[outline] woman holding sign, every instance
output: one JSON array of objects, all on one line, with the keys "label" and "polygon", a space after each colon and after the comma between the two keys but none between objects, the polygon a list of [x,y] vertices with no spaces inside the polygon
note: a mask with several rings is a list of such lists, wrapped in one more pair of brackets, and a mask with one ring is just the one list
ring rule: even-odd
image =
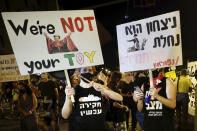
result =
[{"label": "woman holding sign", "polygon": [[[64,105],[62,109],[62,116],[66,119],[70,117],[70,120],[69,131],[104,131],[105,127],[104,125],[105,123],[105,115],[104,104],[102,101],[102,95],[108,96],[110,98],[118,101],[122,101],[123,97],[119,94],[110,90],[102,85],[94,82],[92,81],[93,75],[93,71],[92,67],[84,67],[86,68],[82,68],[80,72],[82,77],[80,83],[80,84],[73,88],[70,87],[66,87],[65,94],[66,92],[66,99]],[[72,103],[71,99],[71,95],[74,95],[75,101],[75,103]]]},{"label": "woman holding sign", "polygon": [[[143,84],[141,88],[142,92],[138,90],[134,91],[134,95],[133,97],[134,99],[137,103],[137,107],[139,111],[144,111],[144,130],[147,131],[173,131],[174,129],[174,122],[173,118],[174,116],[174,109],[176,106],[176,89],[174,85],[170,79],[163,77],[163,73],[164,74],[162,69],[157,69],[153,71],[153,85],[155,86],[150,88],[150,84],[149,83]],[[152,97],[148,99],[147,100],[148,96]],[[146,99],[144,99],[144,94],[145,96]]]}]

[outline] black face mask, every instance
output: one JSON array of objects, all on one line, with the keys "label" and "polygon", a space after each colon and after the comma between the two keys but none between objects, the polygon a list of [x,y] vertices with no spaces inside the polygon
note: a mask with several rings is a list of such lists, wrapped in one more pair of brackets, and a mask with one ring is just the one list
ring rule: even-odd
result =
[{"label": "black face mask", "polygon": [[[90,73],[82,73],[81,76],[89,80],[90,81],[92,81],[93,75]],[[85,80],[82,78],[84,82],[89,83],[89,82]]]},{"label": "black face mask", "polygon": [[159,75],[159,71],[158,70],[154,70],[153,72],[152,70],[153,78],[155,78]]}]

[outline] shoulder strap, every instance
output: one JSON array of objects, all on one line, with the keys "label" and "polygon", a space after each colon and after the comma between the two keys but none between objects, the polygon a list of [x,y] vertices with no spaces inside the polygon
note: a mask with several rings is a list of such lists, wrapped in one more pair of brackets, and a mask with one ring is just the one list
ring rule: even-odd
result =
[{"label": "shoulder strap", "polygon": [[178,88],[179,84],[180,76],[178,77],[177,86],[177,91],[178,93]]}]

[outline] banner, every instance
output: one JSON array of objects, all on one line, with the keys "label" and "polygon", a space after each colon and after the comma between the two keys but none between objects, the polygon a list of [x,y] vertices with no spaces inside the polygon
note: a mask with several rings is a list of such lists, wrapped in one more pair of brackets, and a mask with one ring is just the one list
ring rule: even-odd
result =
[{"label": "banner", "polygon": [[117,28],[118,48],[119,53],[120,71],[125,72],[133,71],[150,69],[166,67],[182,65],[182,45],[181,41],[180,20],[180,15],[178,10],[174,12],[168,13],[132,22],[119,25],[117,25],[116,30]]},{"label": "banner", "polygon": [[88,66],[99,65],[103,64],[103,60],[98,33],[93,10],[77,10],[73,11],[53,11],[31,12],[8,12],[2,13],[3,19],[8,33],[15,56],[19,67],[20,73],[23,75],[54,71],[68,69],[84,67]]},{"label": "banner", "polygon": [[29,75],[23,76],[21,76],[19,70],[18,71],[18,66],[16,62],[15,56],[13,55],[0,55],[0,82],[7,82],[12,81],[25,80],[30,79]]}]

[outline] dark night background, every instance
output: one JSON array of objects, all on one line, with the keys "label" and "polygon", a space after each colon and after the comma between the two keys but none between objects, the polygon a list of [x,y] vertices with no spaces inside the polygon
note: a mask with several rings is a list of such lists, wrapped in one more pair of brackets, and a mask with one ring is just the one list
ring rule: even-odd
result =
[{"label": "dark night background", "polygon": [[[197,61],[197,14],[197,0],[0,0],[0,12],[5,12],[28,11],[43,11],[66,10],[93,9],[94,9],[101,45],[105,65],[104,66],[112,70],[119,69],[118,49],[117,45],[116,26],[117,25],[142,19],[178,10],[180,10],[181,22],[182,49],[183,55],[183,66],[179,66],[178,70],[184,67],[185,69],[187,66],[187,62],[192,61]],[[3,22],[1,14],[0,16],[0,55],[14,54]],[[0,119],[0,131],[11,131],[15,130],[17,131],[21,128],[18,120]],[[192,115],[188,126],[178,131],[193,131],[196,120],[195,117],[195,123]],[[65,78],[64,72],[60,71],[52,72],[53,75],[60,79]],[[128,19],[125,19],[125,16],[128,16]],[[65,129],[63,125],[61,129]]]},{"label": "dark night background", "polygon": [[[192,0],[186,1],[188,0],[89,0],[77,1],[55,0],[1,0],[0,9],[1,12],[18,11],[33,11],[56,10],[66,10],[89,9],[94,9],[95,15],[97,21],[97,25],[102,48],[103,55],[105,66],[113,70],[119,68],[118,52],[116,30],[116,25],[141,19],[173,11],[180,10],[181,20],[182,45],[183,57],[184,65],[180,67],[187,67],[187,61],[193,61],[197,60],[197,52],[196,54],[197,46],[197,38],[196,40],[197,30],[196,1]],[[1,17],[0,22],[1,29],[0,33],[0,55],[9,54],[13,53],[5,28]],[[125,16],[128,16],[128,19],[125,19]]]}]

